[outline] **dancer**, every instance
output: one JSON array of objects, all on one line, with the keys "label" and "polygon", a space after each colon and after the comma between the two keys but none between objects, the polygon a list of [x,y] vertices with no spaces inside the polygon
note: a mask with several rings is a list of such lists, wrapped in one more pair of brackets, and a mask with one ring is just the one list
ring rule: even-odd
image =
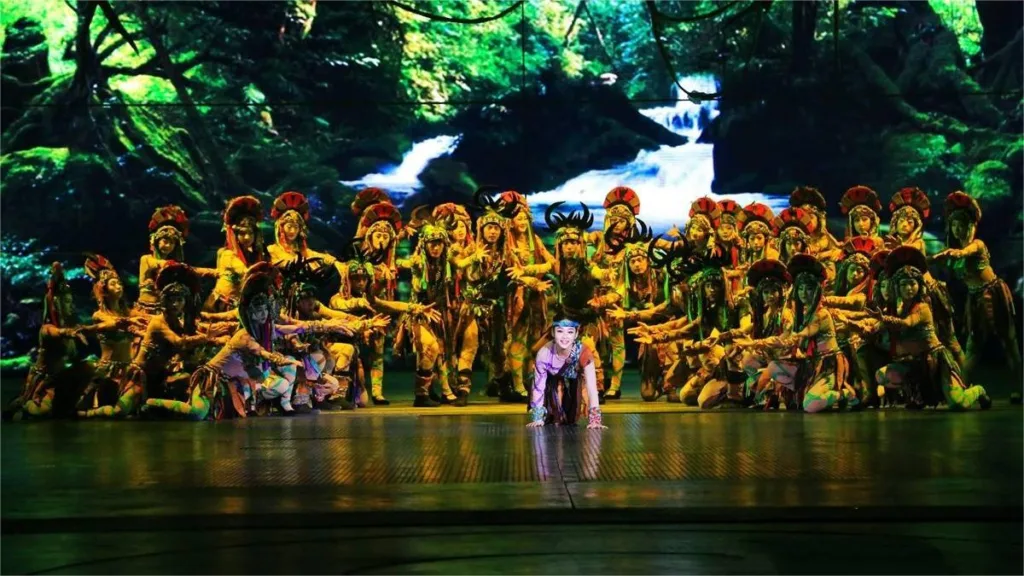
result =
[{"label": "dancer", "polygon": [[875,379],[885,388],[898,388],[903,392],[907,408],[916,409],[926,406],[933,406],[943,401],[952,409],[966,409],[977,403],[983,410],[991,406],[991,402],[982,386],[965,386],[955,359],[937,338],[923,277],[927,269],[927,261],[923,253],[911,246],[902,246],[892,251],[886,260],[886,270],[890,277],[889,289],[893,291],[895,304],[890,313],[878,313],[877,318],[890,333],[893,351],[891,363],[879,371]]},{"label": "dancer", "polygon": [[[983,350],[994,341],[998,343],[1013,375],[1019,383],[1021,376],[1021,359],[1016,332],[1016,319],[1012,294],[1006,283],[996,275],[991,265],[989,252],[985,243],[976,237],[977,227],[982,215],[980,207],[975,199],[962,192],[953,192],[945,200],[947,245],[950,247],[933,256],[934,261],[947,264],[957,278],[966,285],[968,292],[965,315],[966,330],[968,337],[965,372],[969,375]],[[1010,399],[1015,404],[1021,403],[1021,393],[1015,390]]]},{"label": "dancer", "polygon": [[269,261],[270,257],[265,246],[259,224],[263,219],[263,210],[259,200],[252,196],[242,196],[231,199],[224,211],[222,229],[225,234],[225,246],[217,251],[217,281],[213,290],[203,306],[206,312],[223,312],[232,310],[236,307],[241,288],[242,280],[248,268],[259,262]]},{"label": "dancer", "polygon": [[532,371],[532,358],[530,352],[533,343],[539,340],[547,323],[547,305],[544,292],[550,284],[523,279],[542,277],[553,269],[554,261],[540,239],[534,233],[530,208],[524,196],[514,191],[505,191],[498,197],[503,206],[500,210],[510,218],[507,243],[509,260],[506,271],[513,282],[506,306],[508,334],[506,342],[505,355],[507,366],[506,372],[511,383],[501,393],[501,400],[508,402],[524,402],[529,398],[525,386],[527,373]]},{"label": "dancer", "polygon": [[842,214],[846,215],[848,219],[846,233],[846,241],[855,237],[869,237],[880,250],[884,247],[884,241],[879,232],[881,204],[875,191],[866,186],[859,185],[852,187],[845,192],[840,202],[840,207]]},{"label": "dancer", "polygon": [[[189,230],[189,221],[184,211],[178,206],[170,205],[156,209],[147,225],[150,232],[150,254],[143,255],[140,260],[139,283],[139,297],[133,309],[133,315],[150,316],[160,312],[160,295],[155,286],[157,277],[163,266],[169,262],[184,262],[184,246]],[[215,277],[219,274],[216,269],[196,267],[191,270],[200,277]]]},{"label": "dancer", "polygon": [[580,323],[567,317],[558,317],[551,330],[551,341],[538,351],[535,361],[535,371],[534,384],[529,405],[531,420],[527,427],[540,427],[550,423],[561,425],[575,425],[580,415],[587,414],[587,429],[607,429],[602,423],[602,415],[598,399],[597,380],[593,350],[578,339]]},{"label": "dancer", "polygon": [[[788,358],[772,360],[761,374],[758,384],[758,390],[765,390],[775,382],[776,395],[769,399],[769,406],[778,406],[778,392],[791,397],[803,396],[802,406],[805,412],[820,412],[830,409],[839,401],[858,403],[855,391],[847,385],[848,363],[837,343],[832,315],[821,303],[826,274],[823,264],[811,255],[799,254],[792,257],[787,267],[794,278],[792,302],[794,317],[792,330],[783,336],[754,340],[736,340],[738,345],[757,349],[774,348],[792,350]],[[794,408],[802,403],[787,401],[787,406]]]},{"label": "dancer", "polygon": [[95,371],[78,400],[76,411],[115,405],[122,381],[132,361],[132,340],[144,334],[148,321],[141,317],[131,316],[130,307],[125,303],[123,284],[119,275],[109,260],[98,254],[87,254],[84,269],[93,283],[92,293],[98,307],[91,317],[96,324],[112,325],[112,329],[97,331],[97,339],[100,345],[101,355],[95,366]]}]

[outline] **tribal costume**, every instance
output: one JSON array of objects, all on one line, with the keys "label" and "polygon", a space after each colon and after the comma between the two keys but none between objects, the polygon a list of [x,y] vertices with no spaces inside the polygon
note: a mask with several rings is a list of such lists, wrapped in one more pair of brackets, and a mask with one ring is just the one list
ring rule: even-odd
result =
[{"label": "tribal costume", "polygon": [[116,404],[87,410],[79,415],[86,417],[122,417],[133,415],[144,402],[147,396],[167,397],[168,381],[187,379],[187,374],[175,373],[177,366],[172,360],[177,355],[194,348],[211,343],[221,343],[215,339],[218,333],[209,332],[210,325],[205,327],[206,333],[197,333],[200,327],[198,321],[200,302],[198,276],[191,267],[175,262],[167,262],[161,269],[155,281],[155,289],[159,291],[161,313],[151,317],[140,347],[123,377]]},{"label": "tribal costume", "polygon": [[[622,324],[635,321],[643,311],[651,311],[663,303],[666,296],[663,286],[662,271],[653,266],[650,255],[654,242],[650,229],[639,219],[625,243],[624,254],[615,277],[621,296],[621,307],[608,311],[608,317]],[[641,383],[641,397],[646,401],[651,401],[657,398],[661,389],[660,383],[664,370],[673,360],[670,355],[668,346],[649,344],[640,344],[638,355]]]},{"label": "tribal costume", "polygon": [[866,404],[877,405],[877,399],[872,382],[874,373],[866,370],[862,362],[857,361],[861,347],[865,344],[859,333],[848,321],[848,313],[861,313],[865,310],[871,288],[871,257],[883,248],[882,240],[868,235],[851,237],[843,246],[844,256],[840,263],[834,288],[834,295],[823,297],[823,303],[832,313],[838,341],[851,366],[851,385],[855,387]]},{"label": "tribal costume", "polygon": [[846,241],[859,236],[870,238],[879,249],[884,248],[885,242],[879,233],[881,204],[876,192],[866,186],[859,185],[851,188],[846,191],[840,201],[840,207],[841,213],[847,216]]},{"label": "tribal costume", "polygon": [[[995,340],[1002,349],[1003,356],[1018,383],[1021,378],[1021,357],[1016,332],[1017,323],[1012,294],[1006,283],[996,275],[991,265],[989,252],[985,243],[976,237],[977,226],[982,214],[977,201],[963,192],[954,192],[948,196],[945,203],[947,240],[948,248],[935,255],[934,259],[940,262],[946,262],[956,277],[966,285],[968,293],[965,309],[965,326],[968,337],[965,371],[970,375],[970,369],[978,360],[984,348]],[[1014,403],[1020,403],[1020,392],[1015,392],[1011,398]],[[937,320],[937,327],[941,340],[943,329],[942,324]]]},{"label": "tribal costume", "polygon": [[411,259],[413,300],[417,303],[432,307],[437,314],[432,318],[418,317],[407,317],[403,328],[412,332],[412,341],[416,354],[415,407],[435,407],[439,404],[430,398],[431,387],[435,378],[440,380],[444,402],[465,405],[468,400],[469,389],[460,387],[458,396],[453,392],[448,379],[451,351],[455,344],[455,321],[458,310],[455,292],[454,275],[448,253],[449,241],[446,229],[437,223],[428,222],[419,230],[419,239],[415,254]]},{"label": "tribal costume", "polygon": [[259,224],[263,219],[263,211],[259,200],[252,196],[243,196],[232,199],[224,210],[222,230],[225,234],[225,246],[219,249],[217,255],[217,281],[204,306],[204,310],[212,312],[224,312],[236,308],[241,289],[242,280],[247,270],[256,263],[269,261],[269,255],[265,246]]},{"label": "tribal costume", "polygon": [[[605,211],[603,231],[585,233],[584,238],[594,249],[592,262],[602,269],[609,270],[622,269],[624,257],[624,249],[635,229],[640,209],[640,199],[635,191],[627,187],[616,187],[606,195],[603,205]],[[624,327],[620,319],[609,317],[603,319],[605,332],[595,343],[598,354],[601,359],[601,365],[605,367],[604,378],[608,381],[599,383],[600,388],[607,388],[604,399],[619,399],[626,352]],[[622,287],[612,286],[612,282],[621,282],[621,275],[617,281],[610,277],[598,287],[599,296],[613,298],[613,291]]]},{"label": "tribal costume", "polygon": [[909,245],[894,249],[886,261],[886,270],[891,278],[889,288],[893,295],[891,299],[895,304],[881,318],[882,325],[889,331],[892,344],[892,362],[879,371],[876,378],[880,386],[902,390],[908,409],[936,405],[943,400],[952,409],[966,409],[977,403],[984,409],[992,404],[982,387],[965,385],[953,356],[942,344],[936,334],[923,276],[927,269],[927,262],[923,253]]},{"label": "tribal costume", "polygon": [[[296,374],[289,369],[280,370],[282,377],[292,382],[294,394],[290,403],[294,406],[316,407],[326,409],[351,408],[346,399],[350,391],[356,406],[365,404],[357,390],[349,390],[353,380],[356,351],[351,341],[331,343],[317,333],[308,332],[300,336],[289,339],[289,346],[283,348],[291,356],[303,362],[303,370]],[[376,326],[376,322],[363,320],[348,313],[334,310],[322,304],[318,296],[333,270],[318,260],[303,260],[299,259],[282,268],[284,309],[285,317],[294,322],[334,321],[349,327],[344,331],[357,333]],[[344,382],[333,376],[336,369]]]},{"label": "tribal costume", "polygon": [[[476,221],[476,241],[471,250],[464,250],[462,257],[453,258],[453,264],[464,279],[456,330],[457,344],[456,367],[458,371],[458,390],[465,390],[468,397],[474,360],[482,349],[481,359],[487,369],[489,394],[498,395],[498,389],[505,376],[504,342],[506,334],[504,293],[510,283],[504,267],[508,261],[507,242],[508,217],[500,211],[504,205],[485,196],[486,189],[481,188],[475,195],[477,206],[483,211]],[[460,404],[464,396],[460,394]]]},{"label": "tribal costume", "polygon": [[[573,318],[580,323],[579,334],[580,340],[593,351],[597,350],[596,343],[607,336],[608,328],[603,316],[604,309],[618,302],[620,295],[614,292],[600,290],[600,283],[610,281],[611,273],[587,259],[583,242],[585,232],[593,223],[593,217],[585,205],[581,203],[582,212],[578,213],[574,211],[567,215],[555,213],[563,202],[557,202],[546,208],[545,218],[548,228],[554,232],[555,255],[553,272],[556,280],[555,305],[557,315]],[[595,353],[594,366],[597,376],[597,387],[600,392],[605,391],[601,356]],[[534,347],[534,353],[547,344],[550,338],[545,335]]]},{"label": "tribal costume", "polygon": [[847,385],[848,363],[837,343],[832,315],[822,303],[822,295],[827,274],[822,264],[811,255],[799,254],[792,257],[787,267],[794,278],[794,288],[790,299],[793,307],[793,328],[783,336],[756,340],[750,344],[755,348],[779,348],[791,351],[787,358],[772,360],[762,373],[758,383],[758,390],[765,390],[774,381],[786,393],[802,398],[802,402],[792,403],[787,400],[787,405],[794,407],[801,405],[806,412],[818,412],[827,410],[840,401],[858,403],[856,393]]},{"label": "tribal costume", "polygon": [[[923,227],[930,214],[930,201],[925,193],[918,188],[910,187],[902,189],[892,196],[889,206],[892,215],[887,245],[891,248],[902,246],[910,246],[927,255]],[[938,280],[926,269],[924,278],[937,333],[940,340],[957,361],[962,370],[966,364],[966,358],[956,335],[954,324],[955,311],[945,283]]]},{"label": "tribal costume", "polygon": [[[587,414],[587,428],[604,428],[598,398],[596,371],[594,365],[596,358],[592,348],[577,339],[579,323],[562,317],[552,327],[552,341],[541,348],[536,354],[534,384],[529,404],[531,419],[530,426],[540,426],[551,423],[562,425],[575,425],[581,413]],[[562,341],[569,339],[567,348],[560,348]]]},{"label": "tribal costume", "polygon": [[95,365],[95,372],[77,401],[76,410],[81,412],[102,406],[113,406],[116,402],[123,378],[132,362],[132,341],[144,333],[147,323],[143,318],[130,316],[130,310],[123,298],[123,283],[110,261],[100,255],[86,254],[85,271],[93,282],[92,292],[98,306],[92,317],[97,324],[112,325],[112,329],[97,332],[102,355]]},{"label": "tribal costume", "polygon": [[[388,308],[387,302],[395,302],[397,283],[396,247],[403,230],[401,215],[391,202],[386,192],[378,188],[367,188],[359,192],[351,206],[352,211],[359,219],[355,240],[357,248],[372,266],[373,275],[367,289],[367,297],[375,310],[391,314],[397,311]],[[383,394],[386,331],[375,331],[370,335],[363,362],[369,367],[370,394],[375,404],[380,405],[388,404]],[[400,322],[395,341],[403,333]],[[343,278],[347,275],[347,270],[340,270]]]},{"label": "tribal costume", "polygon": [[740,268],[744,250],[743,245],[743,238],[738,234],[741,221],[743,210],[735,201],[727,199],[716,202],[718,206],[719,218],[714,224],[716,229],[717,243],[728,263],[725,272],[727,280],[731,284],[730,288],[734,294],[742,288],[743,278],[743,272]]},{"label": "tribal costume", "polygon": [[[160,313],[160,297],[159,290],[155,288],[155,280],[163,266],[171,261],[184,262],[184,246],[189,230],[189,221],[184,211],[178,206],[170,205],[156,209],[148,225],[150,233],[149,241],[151,253],[142,256],[140,260],[139,283],[139,297],[133,309],[133,315],[149,316]],[[217,277],[217,269],[206,268],[192,268],[194,272],[200,276]]]},{"label": "tribal costume", "polygon": [[827,204],[825,198],[818,189],[808,186],[803,186],[795,188],[790,197],[790,207],[803,209],[814,223],[807,228],[810,238],[807,248],[807,253],[817,258],[822,264],[827,274],[826,287],[830,284],[836,275],[835,262],[841,258],[842,254],[841,245],[827,230]]},{"label": "tribal costume", "polygon": [[525,382],[528,374],[533,372],[533,357],[530,353],[533,343],[540,339],[547,324],[547,306],[541,283],[537,280],[552,270],[554,260],[541,241],[533,232],[531,211],[525,197],[514,191],[505,191],[497,198],[502,205],[501,211],[509,215],[510,221],[506,243],[509,261],[507,270],[513,282],[510,292],[506,297],[507,335],[505,352],[506,370],[511,386],[502,391],[502,401],[525,402],[528,398]]},{"label": "tribal costume", "polygon": [[[739,329],[727,332],[720,337],[720,341],[732,341],[742,338],[757,340],[782,336],[792,330],[793,319],[792,310],[786,303],[792,284],[792,278],[784,263],[777,260],[765,259],[754,263],[747,271],[746,284],[751,290],[746,300],[747,313]],[[738,363],[743,374],[745,391],[731,394],[732,398],[752,401],[758,405],[764,405],[765,396],[775,392],[768,388],[759,390],[756,385],[762,372],[777,355],[769,348],[760,348],[734,343],[730,351],[730,357],[739,356]],[[706,395],[713,397],[714,391],[713,387]]]},{"label": "tribal costume", "polygon": [[66,281],[63,266],[55,261],[50,268],[43,308],[43,324],[39,331],[37,357],[27,376],[21,393],[9,403],[3,414],[5,420],[28,417],[67,416],[73,409],[76,382],[90,377],[88,365],[79,360],[75,340],[79,339],[84,343],[84,327],[76,326],[73,297]]},{"label": "tribal costume", "polygon": [[779,260],[788,266],[791,259],[800,253],[810,255],[810,245],[816,224],[816,219],[814,215],[805,211],[801,208],[790,207],[783,210],[776,217],[773,224],[777,231],[780,245]]}]

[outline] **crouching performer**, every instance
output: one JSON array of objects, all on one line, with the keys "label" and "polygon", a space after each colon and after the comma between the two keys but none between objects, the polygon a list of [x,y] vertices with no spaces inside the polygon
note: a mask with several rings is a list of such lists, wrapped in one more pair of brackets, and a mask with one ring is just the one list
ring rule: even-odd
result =
[{"label": "crouching performer", "polygon": [[564,316],[556,320],[551,331],[553,341],[540,349],[535,359],[535,379],[529,404],[531,420],[527,427],[541,427],[548,423],[575,425],[580,414],[586,412],[589,429],[603,429],[601,410],[599,405],[594,351],[579,340],[580,323]]}]

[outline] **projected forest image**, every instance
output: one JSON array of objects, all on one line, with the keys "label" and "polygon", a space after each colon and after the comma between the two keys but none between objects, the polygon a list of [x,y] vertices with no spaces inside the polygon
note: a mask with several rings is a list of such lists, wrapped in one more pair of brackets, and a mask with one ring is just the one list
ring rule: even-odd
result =
[{"label": "projected forest image", "polygon": [[926,226],[930,253],[944,248],[943,199],[960,189],[977,199],[983,212],[978,233],[991,250],[994,268],[1020,299],[1022,166],[1024,161],[1020,3],[959,1],[903,2],[633,1],[591,0],[344,2],[114,2],[39,0],[4,4],[2,26],[2,248],[3,368],[26,367],[41,321],[41,302],[50,262],[63,262],[85,319],[91,306],[82,253],[102,253],[118,268],[133,300],[140,257],[149,251],[148,221],[155,208],[173,203],[186,210],[191,225],[183,256],[191,265],[212,267],[224,238],[221,213],[230,197],[255,194],[267,208],[282,191],[301,191],[311,202],[310,246],[337,255],[356,233],[350,205],[357,191],[372,185],[388,190],[407,216],[414,206],[449,201],[470,204],[477,187],[491,185],[526,193],[539,224],[545,207],[556,201],[585,202],[601,223],[603,196],[616,185],[631,186],[642,199],[640,217],[659,233],[684,224],[691,202],[706,194],[783,208],[793,187],[813,184],[825,194],[837,237],[845,226],[838,200],[851,185],[869,185],[885,201],[900,188],[916,185],[929,195],[933,209]]}]

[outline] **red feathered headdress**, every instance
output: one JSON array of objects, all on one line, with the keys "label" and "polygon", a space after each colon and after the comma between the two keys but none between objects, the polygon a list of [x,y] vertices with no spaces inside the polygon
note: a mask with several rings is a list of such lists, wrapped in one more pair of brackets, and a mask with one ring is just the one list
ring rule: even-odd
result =
[{"label": "red feathered headdress", "polygon": [[289,191],[278,196],[274,201],[271,212],[271,218],[277,220],[286,213],[290,211],[295,211],[301,216],[304,221],[308,221],[310,217],[310,208],[307,198],[299,192]]}]

